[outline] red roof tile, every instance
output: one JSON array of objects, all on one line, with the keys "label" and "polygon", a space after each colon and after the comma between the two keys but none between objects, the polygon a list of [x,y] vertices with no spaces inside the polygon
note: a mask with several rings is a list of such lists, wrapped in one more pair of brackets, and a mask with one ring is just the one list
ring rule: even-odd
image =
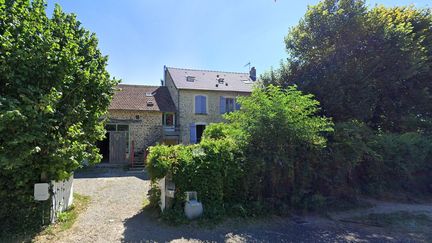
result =
[{"label": "red roof tile", "polygon": [[109,110],[129,110],[150,111],[175,112],[176,110],[174,103],[172,100],[167,87],[153,86],[137,85],[133,85],[119,84],[109,107]]}]

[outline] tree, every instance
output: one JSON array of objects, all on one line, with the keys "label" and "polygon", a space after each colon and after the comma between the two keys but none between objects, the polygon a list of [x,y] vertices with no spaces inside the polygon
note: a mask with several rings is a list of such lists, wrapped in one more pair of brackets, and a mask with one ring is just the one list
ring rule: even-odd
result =
[{"label": "tree", "polygon": [[324,0],[315,6],[311,6],[299,24],[291,29],[285,41],[289,57],[287,63],[282,63],[281,68],[264,75],[265,82],[285,86],[297,84],[300,90],[314,94],[322,105],[324,114],[333,118],[337,122],[358,119],[377,129],[397,132],[421,129],[420,123],[430,120],[432,108],[432,68],[432,15],[430,9],[416,9],[412,7],[403,7],[387,8],[380,6],[368,10],[363,0]]},{"label": "tree", "polygon": [[[106,70],[107,57],[102,55],[98,48],[98,42],[96,36],[83,28],[74,14],[65,14],[57,4],[51,19],[46,16],[46,3],[41,0],[30,1],[26,0],[0,0],[0,202],[0,221],[6,225],[13,224],[14,218],[9,214],[15,211],[17,222],[22,224],[24,216],[30,218],[36,214],[32,196],[33,184],[37,182],[65,179],[85,161],[96,164],[100,159],[94,143],[105,135],[102,117],[105,115],[117,81],[111,78]],[[3,225],[1,230],[8,230]]]},{"label": "tree", "polygon": [[219,132],[211,126],[205,132],[206,137],[215,137],[221,134],[235,137],[247,157],[245,160],[249,186],[251,200],[260,200],[260,198],[272,198],[286,201],[302,194],[306,188],[311,185],[314,163],[311,156],[326,145],[325,135],[333,130],[333,124],[330,119],[316,115],[319,111],[319,102],[313,99],[313,95],[306,95],[293,86],[287,87],[286,91],[276,86],[270,85],[264,88],[255,88],[250,96],[237,98],[242,108],[238,111],[230,113],[225,116],[229,123],[230,129],[219,128]]}]

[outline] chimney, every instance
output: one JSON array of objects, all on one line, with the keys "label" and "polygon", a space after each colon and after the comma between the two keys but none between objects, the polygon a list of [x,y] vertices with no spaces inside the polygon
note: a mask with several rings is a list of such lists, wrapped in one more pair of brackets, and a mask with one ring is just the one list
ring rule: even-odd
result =
[{"label": "chimney", "polygon": [[250,78],[252,81],[256,81],[257,77],[256,76],[256,68],[254,67],[253,66],[250,70]]}]

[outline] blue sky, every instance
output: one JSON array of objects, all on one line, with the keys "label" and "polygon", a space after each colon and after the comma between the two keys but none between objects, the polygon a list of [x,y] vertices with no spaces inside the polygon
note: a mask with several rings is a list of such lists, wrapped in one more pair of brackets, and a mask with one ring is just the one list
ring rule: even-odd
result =
[{"label": "blue sky", "polygon": [[[243,66],[249,62],[257,68],[258,74],[268,70],[272,67],[278,67],[280,60],[286,58],[286,54],[283,40],[291,26],[295,25],[304,14],[308,5],[316,4],[318,0],[291,1],[285,0],[210,0],[48,0],[48,13],[51,14],[55,3],[59,3],[65,12],[72,12],[76,14],[84,27],[97,34],[99,41],[99,46],[103,53],[109,56],[108,70],[112,76],[122,79],[122,83],[158,85],[163,75],[163,66],[243,72],[247,72],[248,68]],[[387,6],[414,4],[418,7],[431,7],[431,0],[376,0],[368,1],[368,5],[383,4]]]}]

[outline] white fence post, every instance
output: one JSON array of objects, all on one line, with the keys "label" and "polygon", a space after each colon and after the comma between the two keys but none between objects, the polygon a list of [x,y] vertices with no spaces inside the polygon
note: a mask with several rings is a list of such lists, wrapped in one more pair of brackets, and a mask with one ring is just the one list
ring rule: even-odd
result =
[{"label": "white fence post", "polygon": [[73,174],[69,179],[57,182],[55,181],[51,181],[52,194],[51,197],[51,210],[50,217],[51,223],[53,223],[57,220],[58,214],[58,213],[63,212],[70,208],[73,202]]}]

